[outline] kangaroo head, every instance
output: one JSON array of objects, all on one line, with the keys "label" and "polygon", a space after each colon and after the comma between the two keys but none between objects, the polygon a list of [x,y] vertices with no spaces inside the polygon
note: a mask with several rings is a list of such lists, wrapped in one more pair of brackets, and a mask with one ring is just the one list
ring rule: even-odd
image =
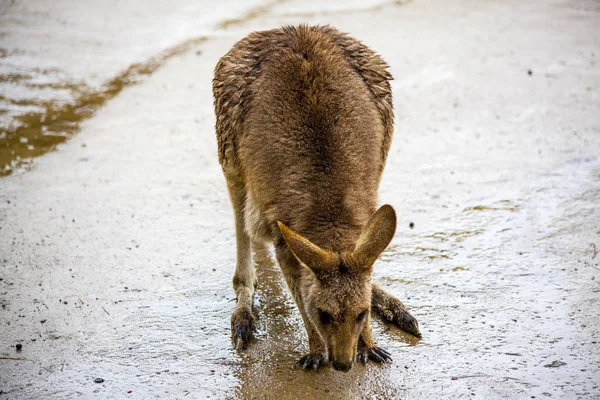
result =
[{"label": "kangaroo head", "polygon": [[373,264],[392,239],[396,225],[396,216],[393,208],[385,204],[372,216],[362,231],[353,251],[338,253],[321,248],[288,228],[283,223],[278,222],[284,240],[296,257],[307,269],[299,283],[302,295],[302,302],[308,318],[321,337],[334,368],[345,371],[351,368],[356,356],[358,342],[371,308],[371,278]]}]

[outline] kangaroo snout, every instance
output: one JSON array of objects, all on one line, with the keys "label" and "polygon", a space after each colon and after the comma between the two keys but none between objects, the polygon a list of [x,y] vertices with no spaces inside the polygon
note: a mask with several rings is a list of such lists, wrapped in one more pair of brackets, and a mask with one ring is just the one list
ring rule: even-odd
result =
[{"label": "kangaroo snout", "polygon": [[346,372],[351,369],[353,364],[352,361],[349,361],[339,362],[335,360],[333,362],[333,367],[337,370],[341,371]]},{"label": "kangaroo snout", "polygon": [[336,352],[334,349],[331,359],[333,367],[337,370],[341,371],[346,372],[352,368],[354,356],[352,351]]}]

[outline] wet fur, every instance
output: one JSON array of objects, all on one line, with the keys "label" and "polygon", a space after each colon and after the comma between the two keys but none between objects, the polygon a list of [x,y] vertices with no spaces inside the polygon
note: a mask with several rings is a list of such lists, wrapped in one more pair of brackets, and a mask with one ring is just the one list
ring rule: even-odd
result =
[{"label": "wet fur", "polygon": [[[328,361],[327,348],[323,348],[323,332],[314,332],[315,304],[329,301],[329,309],[345,305],[355,314],[365,307],[381,308],[402,322],[410,316],[401,302],[378,287],[370,284],[370,266],[363,265],[364,272],[351,271],[352,255],[363,229],[376,210],[378,186],[391,142],[394,120],[390,83],[391,77],[381,57],[361,43],[329,26],[309,27],[303,25],[253,33],[237,43],[217,64],[213,83],[219,160],[223,169],[235,213],[238,258],[234,283],[238,303],[232,319],[232,331],[239,348],[247,344],[254,320],[251,315],[252,295],[256,279],[249,261],[250,241],[274,242],[279,263],[306,325],[311,353],[301,361],[305,368],[317,368]],[[313,267],[307,268],[290,249],[277,225],[278,221],[318,248],[339,256],[337,266],[320,277]],[[370,334],[370,315],[365,323],[369,332],[353,338],[356,356],[385,362],[390,356],[375,346]],[[398,325],[418,333],[414,317],[412,323]]]}]

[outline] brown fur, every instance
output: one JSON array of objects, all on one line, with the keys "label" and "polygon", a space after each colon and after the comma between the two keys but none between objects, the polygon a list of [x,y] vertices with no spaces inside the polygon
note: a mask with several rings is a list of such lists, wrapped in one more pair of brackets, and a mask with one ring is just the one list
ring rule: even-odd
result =
[{"label": "brown fur", "polygon": [[418,333],[416,322],[399,301],[370,282],[372,265],[391,239],[395,228],[395,214],[391,206],[384,206],[376,214],[377,190],[391,141],[393,126],[392,96],[389,82],[392,78],[380,56],[358,41],[328,26],[309,27],[303,25],[253,33],[236,44],[217,64],[213,84],[219,157],[227,182],[236,218],[237,264],[234,285],[238,301],[232,320],[233,337],[240,348],[247,344],[254,321],[251,308],[256,278],[250,264],[250,240],[274,242],[279,263],[305,323],[309,338],[310,354],[301,360],[305,368],[317,368],[331,359],[337,369],[347,370],[357,356],[365,363],[367,356],[378,361],[387,361],[390,355],[375,346],[371,336],[369,311],[372,298],[381,300],[372,307],[405,322],[404,327]]}]

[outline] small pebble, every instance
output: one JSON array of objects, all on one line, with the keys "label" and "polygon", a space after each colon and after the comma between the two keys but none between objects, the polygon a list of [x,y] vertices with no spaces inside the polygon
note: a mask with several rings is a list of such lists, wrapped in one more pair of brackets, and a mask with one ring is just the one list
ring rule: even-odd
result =
[{"label": "small pebble", "polygon": [[17,351],[21,351],[22,349],[22,345],[23,344],[20,343],[16,344],[16,349]]},{"label": "small pebble", "polygon": [[97,377],[99,378],[95,378],[94,382],[97,383],[103,383],[104,381],[104,379],[102,378]]},{"label": "small pebble", "polygon": [[412,229],[413,229],[415,225],[414,222],[411,221],[409,224],[409,228]]}]

